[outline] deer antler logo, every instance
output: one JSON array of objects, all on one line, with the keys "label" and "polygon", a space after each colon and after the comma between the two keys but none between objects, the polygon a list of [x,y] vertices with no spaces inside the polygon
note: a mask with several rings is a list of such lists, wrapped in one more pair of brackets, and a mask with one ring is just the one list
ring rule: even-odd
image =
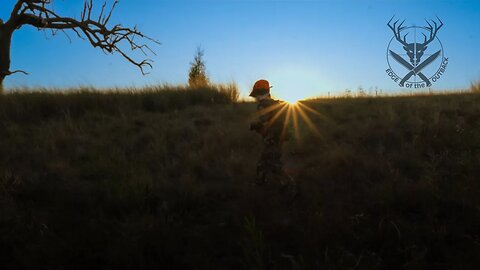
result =
[{"label": "deer antler logo", "polygon": [[[400,86],[403,86],[419,88],[432,85],[431,80],[435,81],[438,80],[445,70],[449,58],[443,58],[443,48],[441,43],[437,36],[438,32],[444,25],[440,18],[436,17],[438,21],[432,20],[430,22],[426,20],[427,25],[422,27],[412,26],[408,27],[404,26],[405,20],[399,23],[399,19],[392,23],[393,17],[388,21],[387,25],[392,31],[394,35],[389,43],[388,56],[392,58],[403,67],[408,69],[407,73],[403,76],[399,83]],[[434,75],[429,78],[421,71],[435,61],[442,53],[442,59],[440,67]],[[401,78],[394,72],[392,67],[389,62],[390,67],[386,73],[396,82]],[[405,53],[398,53],[394,52],[392,44],[393,39],[397,41]],[[436,39],[437,41],[433,49],[438,50],[434,53],[428,55],[427,50]],[[423,42],[417,42],[417,37],[420,33],[423,37]],[[412,83],[409,79],[413,76],[416,78]],[[405,60],[401,55],[406,55],[409,61]],[[408,42],[406,38],[413,39],[413,42]],[[423,62],[422,61],[422,56],[428,56]],[[417,76],[423,81],[417,81]]]}]

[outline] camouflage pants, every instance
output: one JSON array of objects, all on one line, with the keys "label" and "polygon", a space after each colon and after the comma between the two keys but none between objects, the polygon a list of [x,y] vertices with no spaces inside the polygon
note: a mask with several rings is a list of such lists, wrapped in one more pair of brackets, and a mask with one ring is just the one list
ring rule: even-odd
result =
[{"label": "camouflage pants", "polygon": [[264,139],[264,149],[261,155],[260,159],[257,164],[257,171],[256,184],[261,185],[265,183],[270,177],[277,179],[282,187],[290,186],[290,188],[294,188],[296,185],[294,179],[285,173],[283,169],[283,163],[281,159],[282,154],[281,147],[281,143],[273,138],[268,138],[268,137]]}]

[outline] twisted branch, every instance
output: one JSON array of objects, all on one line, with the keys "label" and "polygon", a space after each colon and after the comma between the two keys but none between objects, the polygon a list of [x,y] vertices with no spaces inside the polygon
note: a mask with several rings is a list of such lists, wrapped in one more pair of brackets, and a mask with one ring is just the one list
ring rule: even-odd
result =
[{"label": "twisted branch", "polygon": [[22,70],[16,70],[12,71],[2,71],[0,72],[0,76],[3,75],[3,76],[7,76],[11,75],[15,73],[22,73],[26,75],[28,75],[28,73]]},{"label": "twisted branch", "polygon": [[11,25],[15,30],[25,25],[31,25],[40,29],[51,29],[53,36],[58,31],[72,30],[79,38],[88,40],[93,47],[98,47],[106,53],[112,53],[117,52],[131,63],[137,66],[141,71],[143,75],[148,73],[144,71],[146,67],[152,68],[152,59],[135,60],[127,54],[125,50],[121,48],[122,44],[129,46],[130,51],[139,50],[146,56],[148,56],[148,52],[154,55],[156,54],[147,44],[139,43],[135,40],[136,37],[156,44],[161,44],[157,40],[145,35],[138,30],[136,26],[132,28],[125,27],[120,24],[113,25],[112,27],[107,26],[114,10],[119,1],[115,0],[110,9],[106,11],[107,2],[104,2],[98,17],[93,18],[93,0],[85,0],[83,9],[80,15],[80,19],[59,16],[53,9],[53,0],[18,0],[12,11],[11,15],[6,24]]}]

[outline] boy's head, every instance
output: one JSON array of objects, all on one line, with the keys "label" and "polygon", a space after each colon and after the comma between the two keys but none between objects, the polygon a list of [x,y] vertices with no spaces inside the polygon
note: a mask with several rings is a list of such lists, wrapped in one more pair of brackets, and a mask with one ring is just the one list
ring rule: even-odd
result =
[{"label": "boy's head", "polygon": [[270,86],[268,81],[263,79],[261,80],[256,81],[249,96],[253,97],[254,98],[258,101],[265,99],[270,97],[270,90],[271,86]]}]

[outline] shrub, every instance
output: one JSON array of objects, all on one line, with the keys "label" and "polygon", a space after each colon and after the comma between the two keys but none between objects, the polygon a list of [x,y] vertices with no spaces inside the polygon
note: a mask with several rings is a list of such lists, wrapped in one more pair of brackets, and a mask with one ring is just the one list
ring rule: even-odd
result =
[{"label": "shrub", "polygon": [[191,64],[189,75],[189,86],[192,87],[201,87],[209,85],[209,80],[206,74],[206,70],[205,63],[203,59],[204,51],[199,47],[198,47],[195,55],[194,60]]}]

